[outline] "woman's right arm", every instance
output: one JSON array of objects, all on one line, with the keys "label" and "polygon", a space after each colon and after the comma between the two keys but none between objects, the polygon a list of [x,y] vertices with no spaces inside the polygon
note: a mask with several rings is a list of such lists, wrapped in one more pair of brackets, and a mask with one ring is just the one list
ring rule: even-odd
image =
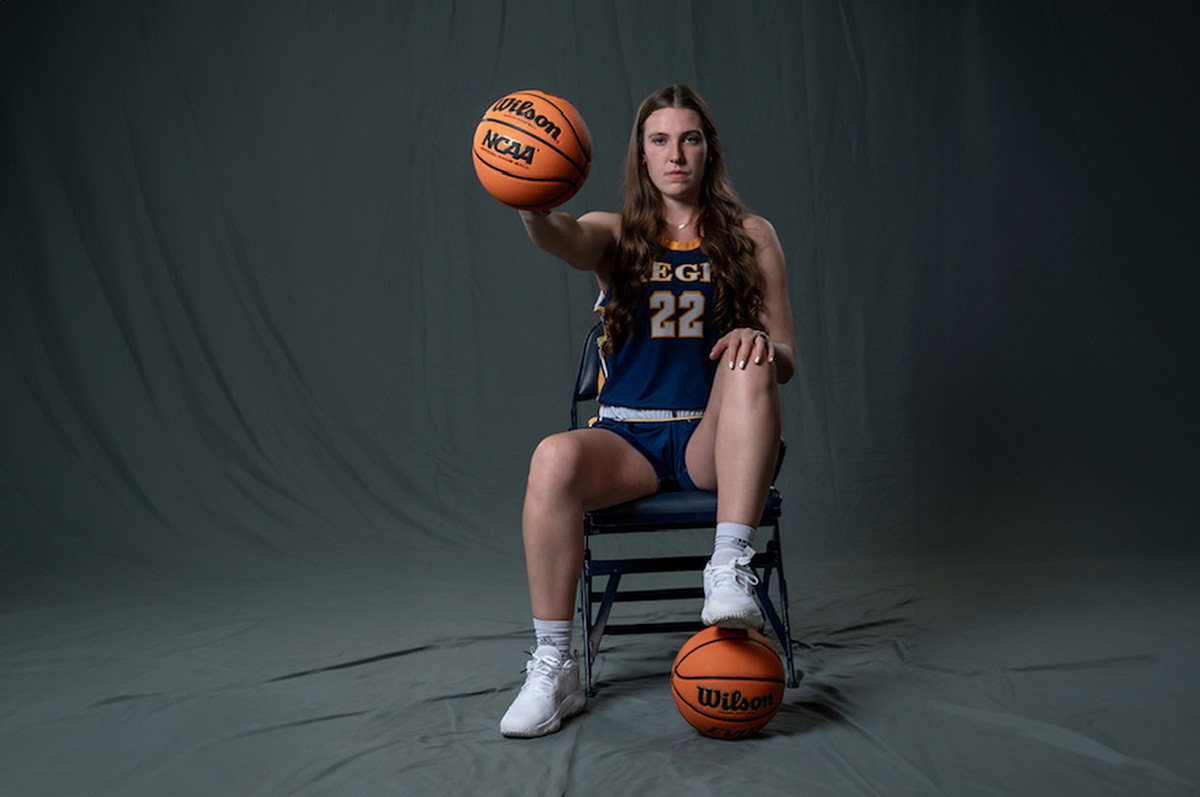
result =
[{"label": "woman's right arm", "polygon": [[606,282],[611,268],[620,229],[620,218],[618,214],[598,211],[587,213],[577,219],[567,213],[559,211],[547,212],[523,210],[519,212],[529,237],[539,248],[563,260],[575,269],[594,272],[602,282]]}]

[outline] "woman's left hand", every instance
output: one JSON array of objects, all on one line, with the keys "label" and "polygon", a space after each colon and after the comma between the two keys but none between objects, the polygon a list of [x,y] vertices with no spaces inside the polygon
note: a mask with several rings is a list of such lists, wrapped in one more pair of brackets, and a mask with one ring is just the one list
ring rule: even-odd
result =
[{"label": "woman's left hand", "polygon": [[765,331],[748,328],[740,328],[731,331],[719,339],[709,354],[710,360],[715,360],[725,354],[729,368],[745,369],[748,364],[760,365],[773,363],[775,358],[774,345]]}]

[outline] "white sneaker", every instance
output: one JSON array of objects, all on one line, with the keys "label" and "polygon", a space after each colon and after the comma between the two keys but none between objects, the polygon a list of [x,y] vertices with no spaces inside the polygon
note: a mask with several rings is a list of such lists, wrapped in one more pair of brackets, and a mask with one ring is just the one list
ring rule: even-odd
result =
[{"label": "white sneaker", "polygon": [[731,560],[728,564],[716,565],[710,562],[704,569],[704,582],[705,604],[700,617],[706,625],[731,628],[762,629],[763,618],[754,596],[753,587],[760,581],[749,565],[754,553],[753,549],[747,548],[745,553]]},{"label": "white sneaker", "polygon": [[587,702],[579,679],[577,659],[570,657],[562,658],[556,648],[544,645],[536,648],[526,666],[526,681],[500,722],[501,734],[511,737],[534,737],[546,735],[558,731],[563,720],[580,712]]}]

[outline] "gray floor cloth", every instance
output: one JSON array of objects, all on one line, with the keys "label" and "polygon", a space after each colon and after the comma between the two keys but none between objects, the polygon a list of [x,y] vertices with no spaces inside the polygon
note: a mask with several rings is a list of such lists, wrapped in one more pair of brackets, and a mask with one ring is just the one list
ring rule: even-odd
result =
[{"label": "gray floor cloth", "polygon": [[1192,584],[1195,562],[825,565],[792,568],[793,617],[804,680],[761,736],[740,743],[705,739],[683,724],[666,689],[668,664],[686,635],[609,638],[599,663],[600,695],[556,736],[530,741],[506,740],[496,723],[518,685],[529,635],[524,592],[514,574],[429,567],[399,579],[382,555],[373,564],[201,578],[133,577],[102,586],[63,582],[8,608],[0,619],[0,795],[283,794],[1115,794],[1200,794],[1200,767],[1194,754],[1200,717],[1192,682],[1200,666],[1200,591]]}]

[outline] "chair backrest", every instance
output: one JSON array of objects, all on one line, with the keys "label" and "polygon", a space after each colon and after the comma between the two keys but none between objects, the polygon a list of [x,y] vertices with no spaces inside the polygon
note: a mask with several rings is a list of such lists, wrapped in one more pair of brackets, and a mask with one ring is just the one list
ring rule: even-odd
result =
[{"label": "chair backrest", "polygon": [[597,323],[590,331],[584,344],[571,405],[571,429],[578,428],[577,406],[579,402],[595,400],[598,396],[601,384],[600,338],[603,332],[603,323]]}]

